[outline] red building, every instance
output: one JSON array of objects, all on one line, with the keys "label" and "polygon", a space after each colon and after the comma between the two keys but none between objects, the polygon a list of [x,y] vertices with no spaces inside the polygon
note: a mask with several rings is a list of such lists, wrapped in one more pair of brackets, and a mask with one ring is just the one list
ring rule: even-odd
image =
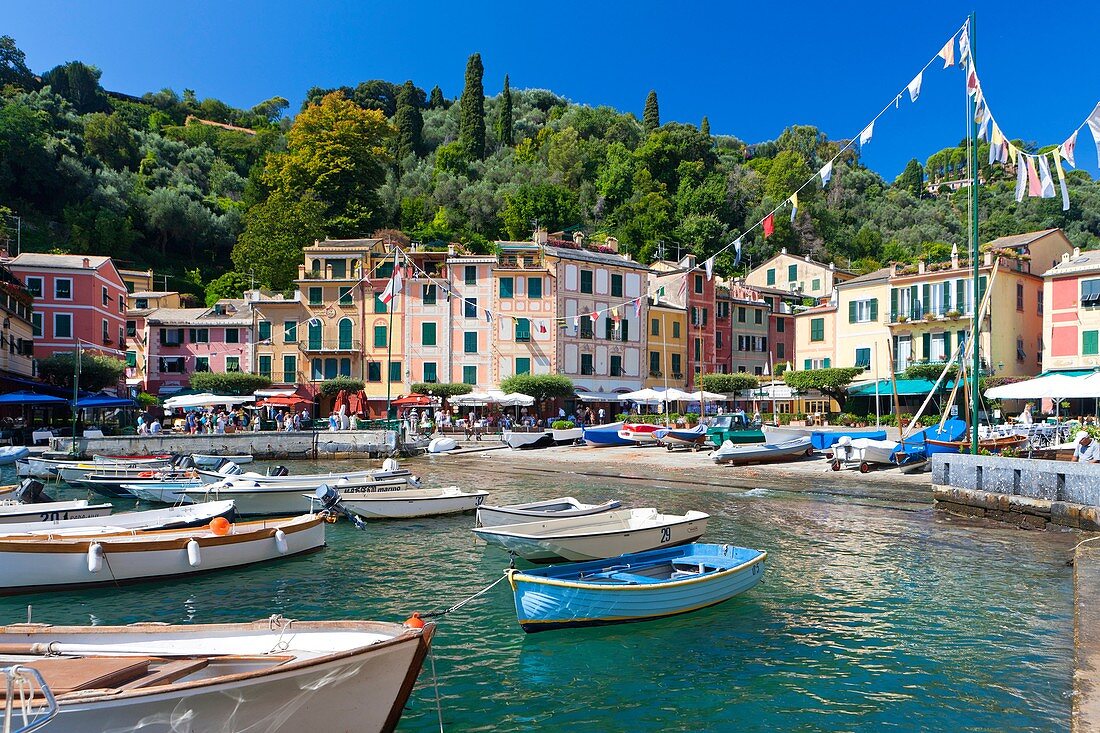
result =
[{"label": "red building", "polygon": [[695,255],[688,255],[678,262],[658,261],[651,266],[656,287],[664,288],[664,298],[677,306],[686,307],[688,324],[687,355],[687,373],[688,389],[693,391],[702,388],[696,382],[698,375],[719,372],[716,342],[716,283],[714,278],[708,278],[704,268],[697,265]]}]

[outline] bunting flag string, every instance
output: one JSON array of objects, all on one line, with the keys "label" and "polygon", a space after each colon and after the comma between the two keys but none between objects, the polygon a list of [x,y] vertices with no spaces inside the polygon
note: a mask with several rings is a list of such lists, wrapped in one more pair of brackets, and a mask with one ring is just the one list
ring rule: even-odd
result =
[{"label": "bunting flag string", "polygon": [[1075,149],[1077,136],[1079,130],[1075,130],[1067,140],[1061,145],[1061,155],[1071,167],[1076,168],[1075,159]]},{"label": "bunting flag string", "polygon": [[923,71],[920,71],[907,86],[911,101],[915,103],[918,99],[923,77]]},{"label": "bunting flag string", "polygon": [[1053,157],[1058,178],[1062,201],[1062,207],[1064,211],[1069,209],[1069,200],[1068,189],[1065,180],[1065,176],[1061,161],[1062,157],[1060,153],[1060,149],[1053,150]]},{"label": "bunting flag string", "polygon": [[944,64],[943,68],[946,69],[954,65],[955,53],[955,36],[952,37],[943,47],[936,56],[944,59]]},{"label": "bunting flag string", "polygon": [[1041,190],[1040,194],[1042,198],[1053,198],[1055,195],[1055,189],[1046,155],[1041,155],[1038,160],[1039,166],[1039,173]]},{"label": "bunting flag string", "polygon": [[832,176],[833,165],[833,161],[829,161],[817,172],[821,179],[821,185],[824,190]]},{"label": "bunting flag string", "polygon": [[1024,157],[1022,153],[1016,152],[1017,179],[1014,196],[1017,203],[1023,200],[1027,184],[1027,168],[1024,161]]},{"label": "bunting flag string", "polygon": [[765,239],[771,236],[774,232],[775,225],[774,222],[774,212],[768,214],[762,221],[763,234]]},{"label": "bunting flag string", "polygon": [[791,202],[792,208],[790,216],[790,220],[793,224],[797,215],[798,207],[798,197],[797,193],[793,193],[789,200]]}]

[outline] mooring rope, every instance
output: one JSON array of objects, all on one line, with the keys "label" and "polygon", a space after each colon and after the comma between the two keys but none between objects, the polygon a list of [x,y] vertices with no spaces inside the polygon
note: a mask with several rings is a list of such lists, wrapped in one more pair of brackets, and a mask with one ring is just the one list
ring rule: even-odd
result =
[{"label": "mooring rope", "polygon": [[421,614],[420,618],[431,618],[443,616],[459,609],[484,594],[503,581],[507,579],[507,574],[502,576],[486,587],[469,597],[463,600],[451,607],[441,611],[437,611]]}]

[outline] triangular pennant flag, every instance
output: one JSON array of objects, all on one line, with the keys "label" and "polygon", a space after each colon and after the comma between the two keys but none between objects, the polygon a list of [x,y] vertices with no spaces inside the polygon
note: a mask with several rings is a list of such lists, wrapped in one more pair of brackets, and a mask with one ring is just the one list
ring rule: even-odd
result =
[{"label": "triangular pennant flag", "polygon": [[1099,102],[1087,120],[1087,123],[1090,129],[1092,136],[1097,147],[1098,157],[1100,157],[1100,104]]},{"label": "triangular pennant flag", "polygon": [[712,256],[705,261],[704,265],[706,276],[708,281],[712,280],[713,276],[713,270],[716,257]]},{"label": "triangular pennant flag", "polygon": [[825,188],[831,178],[833,170],[833,164],[831,160],[819,170],[818,174],[821,178],[822,182],[822,188]]},{"label": "triangular pennant flag", "polygon": [[959,37],[959,63],[963,64],[970,55],[969,30],[969,22],[965,24]]},{"label": "triangular pennant flag", "polygon": [[323,320],[319,317],[315,317],[309,318],[306,324],[316,326],[323,326]]},{"label": "triangular pennant flag", "polygon": [[574,316],[573,319],[573,324],[574,330],[579,330],[580,322],[580,317],[578,316]]},{"label": "triangular pennant flag", "polygon": [[621,315],[620,317],[618,306],[611,308],[611,316],[614,321],[618,321],[621,320]]},{"label": "triangular pennant flag", "polygon": [[664,286],[661,286],[657,288],[657,289],[655,296],[659,298],[665,296],[665,290]]},{"label": "triangular pennant flag", "polygon": [[1063,168],[1061,162],[1061,156],[1057,148],[1052,153],[1059,182],[1062,201],[1062,207],[1063,211],[1068,211],[1070,204],[1068,191]]},{"label": "triangular pennant flag", "polygon": [[871,141],[873,135],[874,121],[872,121],[869,125],[862,130],[859,137],[859,143],[861,147]]},{"label": "triangular pennant flag", "polygon": [[1017,181],[1014,194],[1016,202],[1021,202],[1024,197],[1027,185],[1027,168],[1022,154],[1017,152],[1015,156],[1017,171]]},{"label": "triangular pennant flag", "polygon": [[923,75],[923,70],[915,76],[907,86],[908,91],[912,102],[916,102],[919,96]]},{"label": "triangular pennant flag", "polygon": [[1008,154],[1011,161],[1015,161],[1018,160],[1020,151],[1009,141],[1006,140]]},{"label": "triangular pennant flag", "polygon": [[599,316],[599,312],[594,310],[590,315],[590,317],[594,325],[595,325],[598,320]]},{"label": "triangular pennant flag", "polygon": [[1075,149],[1078,131],[1074,131],[1072,135],[1061,145],[1061,155],[1071,167],[1076,167],[1075,160]]},{"label": "triangular pennant flag", "polygon": [[796,217],[798,209],[798,197],[796,192],[789,199],[792,205],[792,209],[790,217],[790,221],[793,223]]},{"label": "triangular pennant flag", "polygon": [[634,300],[634,306],[635,314],[636,318],[640,317],[641,313],[642,303],[642,298],[640,297]]},{"label": "triangular pennant flag", "polygon": [[996,162],[1000,162],[1004,147],[1003,136],[996,122],[994,120],[992,125],[990,141],[989,164],[991,165]]},{"label": "triangular pennant flag", "polygon": [[733,243],[733,246],[735,250],[735,256],[734,267],[738,266],[740,262],[742,253],[742,240],[739,236]]},{"label": "triangular pennant flag", "polygon": [[980,119],[978,137],[983,140],[988,140],[988,132],[990,123],[992,119],[991,113],[987,106],[983,111],[983,113]]},{"label": "triangular pennant flag", "polygon": [[486,321],[491,323],[492,321],[492,314],[490,310],[486,309],[484,312]]},{"label": "triangular pennant flag", "polygon": [[1041,191],[1040,193],[1042,198],[1053,198],[1055,195],[1055,189],[1046,155],[1041,155],[1038,160]]},{"label": "triangular pennant flag", "polygon": [[968,65],[967,78],[966,86],[968,95],[973,96],[978,93],[979,85],[978,78],[975,70],[972,65]]},{"label": "triangular pennant flag", "polygon": [[539,333],[543,333],[543,334],[547,333],[547,328],[545,324],[545,322],[540,321],[538,325]]},{"label": "triangular pennant flag", "polygon": [[385,289],[379,298],[381,302],[388,304],[401,292],[403,287],[402,280],[402,269],[398,263],[398,255],[395,251],[393,273]]},{"label": "triangular pennant flag", "polygon": [[768,214],[762,222],[762,226],[765,238],[770,237],[774,232],[775,225],[774,222],[774,214]]},{"label": "triangular pennant flag", "polygon": [[936,55],[944,59],[944,69],[948,68],[954,65],[955,53],[955,37],[953,36]]},{"label": "triangular pennant flag", "polygon": [[1030,156],[1026,156],[1028,184],[1028,197],[1039,197],[1042,192],[1042,187],[1036,167],[1034,158]]}]

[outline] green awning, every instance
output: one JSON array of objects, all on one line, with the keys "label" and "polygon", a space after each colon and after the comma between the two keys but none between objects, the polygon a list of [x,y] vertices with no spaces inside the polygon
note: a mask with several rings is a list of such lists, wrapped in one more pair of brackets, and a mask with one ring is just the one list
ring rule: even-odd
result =
[{"label": "green awning", "polygon": [[[896,381],[898,396],[921,395],[926,395],[932,390],[934,383],[925,379],[900,379]],[[850,386],[847,392],[849,397],[874,397],[876,393],[876,382],[868,383]],[[879,380],[877,390],[880,397],[892,395],[894,389],[890,380]]]},{"label": "green awning", "polygon": [[1096,373],[1097,369],[1070,369],[1066,370],[1048,370],[1039,375],[1039,377],[1043,377],[1055,375],[1077,377],[1090,375]]}]

